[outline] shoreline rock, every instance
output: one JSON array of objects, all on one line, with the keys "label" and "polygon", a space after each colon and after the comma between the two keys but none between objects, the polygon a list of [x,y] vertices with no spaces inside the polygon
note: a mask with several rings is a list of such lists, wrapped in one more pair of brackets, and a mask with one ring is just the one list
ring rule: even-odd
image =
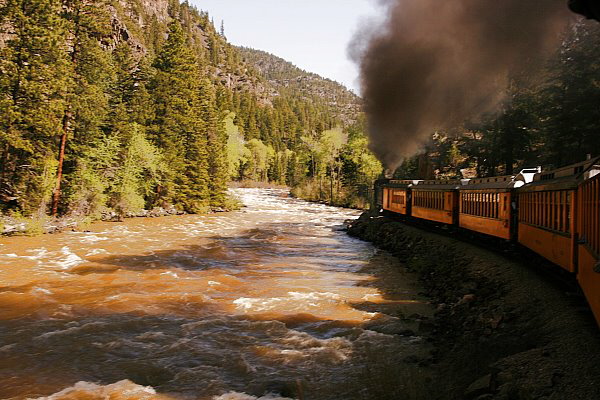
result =
[{"label": "shoreline rock", "polygon": [[[91,219],[86,216],[76,216],[52,217],[44,215],[36,217],[20,217],[4,216],[0,215],[0,236],[29,235],[34,236],[44,234],[51,234],[63,232],[66,230],[85,230],[85,227],[95,222],[122,222],[126,219],[135,218],[155,218],[179,215],[188,215],[185,211],[178,210],[174,207],[166,208],[159,207],[149,210],[142,210],[134,213],[130,212],[122,215],[112,210],[102,212],[100,219]],[[219,213],[233,211],[220,207],[211,209],[209,213]]]},{"label": "shoreline rock", "polygon": [[378,215],[364,213],[359,219],[348,224],[348,233],[352,236],[368,241],[398,257],[408,270],[418,275],[428,297],[437,310],[434,316],[421,331],[434,345],[430,366],[436,383],[435,389],[419,398],[428,399],[523,400],[589,400],[600,399],[600,373],[596,370],[600,364],[600,332],[591,314],[580,297],[565,293],[566,289],[548,279],[530,264],[536,262],[528,259],[518,263],[499,254],[482,249],[447,236],[430,232]]}]

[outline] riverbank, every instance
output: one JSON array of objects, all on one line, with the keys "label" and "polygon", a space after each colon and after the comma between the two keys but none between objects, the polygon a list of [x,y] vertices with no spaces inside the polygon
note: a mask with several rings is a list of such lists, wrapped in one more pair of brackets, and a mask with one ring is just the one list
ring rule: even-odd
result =
[{"label": "riverbank", "polygon": [[6,216],[0,215],[0,236],[21,235],[30,235],[32,236],[62,232],[66,230],[86,230],[91,223],[99,221],[111,222],[116,221],[121,221],[125,218],[153,218],[174,215],[183,215],[185,212],[172,208],[167,209],[161,208],[157,208],[150,210],[141,210],[135,213],[128,213],[122,216],[113,211],[107,211],[103,213],[97,218],[93,218],[89,216],[74,216],[52,217],[44,214],[25,217],[10,215]]},{"label": "riverbank", "polygon": [[[85,216],[69,215],[58,217],[54,217],[43,214],[30,216],[10,215],[0,215],[0,236],[24,235],[33,236],[57,233],[72,230],[87,230],[92,223],[101,221],[106,222],[121,222],[125,219],[136,218],[154,218],[178,215],[186,215],[187,213],[174,207],[156,207],[150,210],[144,209],[134,212],[128,212],[124,214],[120,214],[113,210],[108,209],[96,217],[90,216]],[[238,199],[230,195],[226,207],[220,207],[208,209],[207,214],[233,211],[239,209],[243,206]]]},{"label": "riverbank", "polygon": [[423,398],[432,399],[523,400],[543,399],[550,400],[594,400],[600,398],[600,334],[597,326],[581,297],[567,291],[526,264],[536,261],[514,262],[500,255],[442,235],[425,231],[379,216],[370,216],[366,213],[349,226],[348,234],[373,243],[397,256],[410,271],[417,273],[428,297],[437,308],[434,318],[418,325],[418,333],[424,336],[435,345],[431,358],[419,361],[431,367],[435,384]]}]

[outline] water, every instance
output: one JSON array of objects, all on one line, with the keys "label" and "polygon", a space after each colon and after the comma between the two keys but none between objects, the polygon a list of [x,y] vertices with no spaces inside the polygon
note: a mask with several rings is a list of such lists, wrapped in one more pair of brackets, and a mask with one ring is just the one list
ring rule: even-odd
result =
[{"label": "water", "polygon": [[401,316],[429,310],[416,293],[413,277],[401,271],[396,260],[368,244],[346,236],[342,221],[358,216],[356,211],[312,204],[289,198],[282,190],[240,189],[235,191],[247,207],[237,212],[205,216],[179,216],[94,224],[89,232],[71,232],[34,238],[18,237],[0,239],[0,398],[95,399],[270,399],[287,398],[310,399],[390,399],[405,391],[408,368],[401,360],[426,348],[419,336],[390,334],[389,330],[402,326]]}]

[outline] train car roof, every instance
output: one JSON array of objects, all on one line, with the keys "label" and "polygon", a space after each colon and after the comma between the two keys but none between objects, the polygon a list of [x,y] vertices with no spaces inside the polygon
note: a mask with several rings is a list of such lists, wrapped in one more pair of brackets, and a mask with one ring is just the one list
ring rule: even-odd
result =
[{"label": "train car roof", "polygon": [[587,160],[556,169],[538,172],[535,176],[533,182],[521,188],[520,191],[564,190],[573,189],[577,187],[580,183],[597,175],[600,174],[600,157]]},{"label": "train car roof", "polygon": [[386,186],[390,187],[401,188],[408,188],[418,184],[418,183],[422,181],[416,180],[404,179],[400,180],[396,179],[393,179],[389,181],[389,182]]},{"label": "train car roof", "polygon": [[420,181],[417,185],[413,186],[413,190],[440,190],[444,191],[453,190],[457,190],[467,183],[469,179],[464,179],[460,180],[426,180]]},{"label": "train car roof", "polygon": [[486,189],[490,190],[507,191],[523,186],[528,183],[532,182],[534,175],[540,171],[537,167],[534,169],[525,169],[516,175],[509,175],[493,177],[471,179],[463,186],[459,189],[466,191],[471,190],[482,190]]},{"label": "train car roof", "polygon": [[384,184],[385,187],[396,188],[410,188],[416,185],[420,182],[422,181],[419,180],[390,180]]}]

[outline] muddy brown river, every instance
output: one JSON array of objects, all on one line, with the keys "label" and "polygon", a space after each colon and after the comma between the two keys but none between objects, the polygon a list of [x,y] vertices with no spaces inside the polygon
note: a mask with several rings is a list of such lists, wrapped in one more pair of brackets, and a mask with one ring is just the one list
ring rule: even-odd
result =
[{"label": "muddy brown river", "polygon": [[417,293],[413,277],[402,271],[395,259],[365,243],[345,235],[343,221],[358,216],[359,212],[290,199],[283,190],[235,189],[235,193],[247,207],[232,213],[127,220],[123,223],[96,223],[86,232],[69,232],[39,237],[0,237],[0,398],[5,399],[257,399],[375,399],[396,398],[409,389],[411,373],[401,361],[424,350],[425,343],[417,334],[396,334],[404,328],[401,316],[428,312],[429,308]]}]

